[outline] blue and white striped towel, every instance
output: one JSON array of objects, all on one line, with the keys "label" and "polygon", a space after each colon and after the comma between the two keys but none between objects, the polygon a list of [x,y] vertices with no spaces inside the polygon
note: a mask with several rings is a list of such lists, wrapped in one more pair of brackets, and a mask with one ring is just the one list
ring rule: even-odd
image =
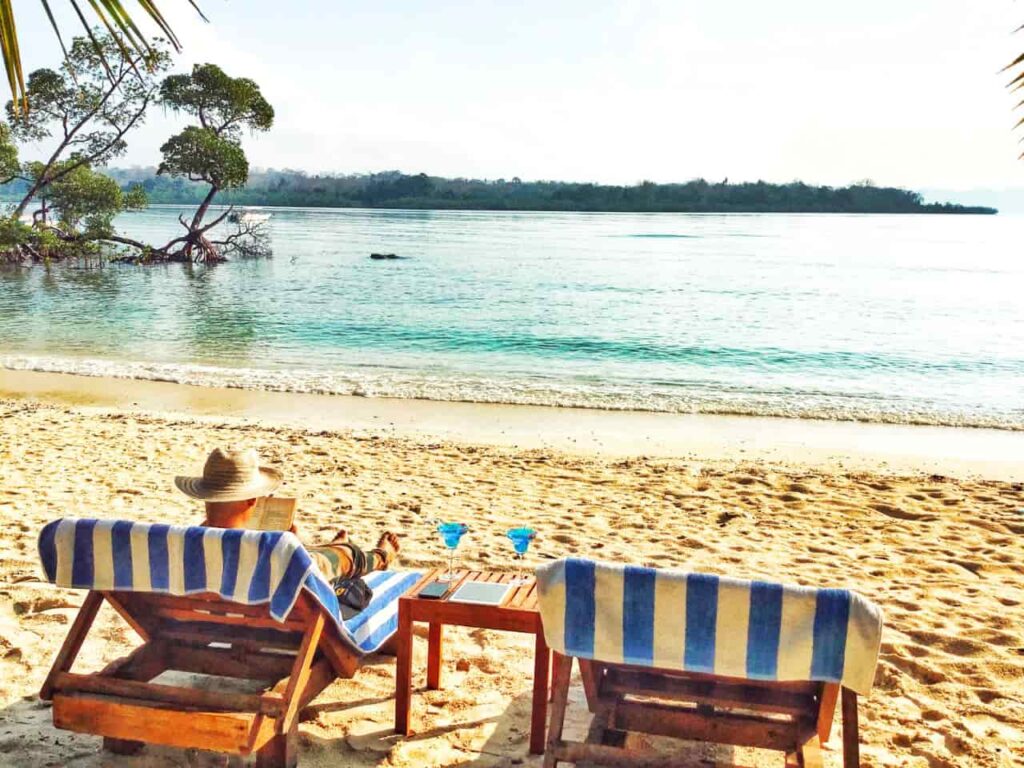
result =
[{"label": "blue and white striped towel", "polygon": [[373,572],[364,579],[374,592],[370,606],[347,621],[341,621],[337,598],[296,536],[285,532],[174,526],[126,521],[64,518],[47,524],[39,536],[40,557],[47,579],[61,587],[162,593],[180,596],[212,591],[226,600],[244,604],[269,604],[269,615],[281,622],[288,616],[302,589],[310,593],[333,619],[344,642],[362,655],[377,650],[397,629],[397,599],[417,582],[422,574],[414,572]]},{"label": "blue and white striped towel", "polygon": [[837,683],[865,695],[872,687],[881,639],[882,617],[879,608],[853,591],[837,589],[815,589],[764,582],[738,580],[704,574],[601,563],[569,557],[537,568],[539,603],[547,644],[563,654],[582,658],[751,679],[784,681],[809,680]]}]

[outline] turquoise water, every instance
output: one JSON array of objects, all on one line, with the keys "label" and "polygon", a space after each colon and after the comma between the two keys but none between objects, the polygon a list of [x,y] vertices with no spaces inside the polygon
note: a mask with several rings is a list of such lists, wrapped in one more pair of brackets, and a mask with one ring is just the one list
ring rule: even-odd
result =
[{"label": "turquoise water", "polygon": [[[0,364],[7,366],[280,390],[687,412],[740,413],[1024,428],[1024,221],[1014,217],[507,213],[275,209],[271,219],[274,259],[228,263],[214,268],[113,266],[99,270],[19,269],[0,272]],[[176,206],[123,216],[121,227],[131,235],[158,240],[178,231]],[[396,252],[408,260],[371,261],[371,251]]]}]

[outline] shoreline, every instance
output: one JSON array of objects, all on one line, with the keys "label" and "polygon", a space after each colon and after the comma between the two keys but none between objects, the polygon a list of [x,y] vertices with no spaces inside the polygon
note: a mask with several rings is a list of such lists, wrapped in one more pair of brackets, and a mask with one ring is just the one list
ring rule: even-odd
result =
[{"label": "shoreline", "polygon": [[1020,432],[985,428],[912,425],[745,416],[596,410],[581,408],[361,397],[205,387],[167,382],[0,369],[0,399],[41,401],[86,409],[209,420],[228,420],[313,431],[362,432],[400,438],[438,439],[526,450],[545,450],[610,457],[674,458],[701,461],[764,462],[846,471],[868,471],[895,474],[921,473],[1012,481],[1024,480],[1024,436]]}]

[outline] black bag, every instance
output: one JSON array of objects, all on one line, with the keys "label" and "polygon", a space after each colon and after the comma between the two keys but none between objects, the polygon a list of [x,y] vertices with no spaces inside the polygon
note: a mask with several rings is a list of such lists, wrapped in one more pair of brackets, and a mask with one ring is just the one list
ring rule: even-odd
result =
[{"label": "black bag", "polygon": [[373,594],[372,590],[361,577],[339,579],[334,583],[334,590],[339,602],[339,606],[343,620],[348,620],[366,608],[372,600]]}]

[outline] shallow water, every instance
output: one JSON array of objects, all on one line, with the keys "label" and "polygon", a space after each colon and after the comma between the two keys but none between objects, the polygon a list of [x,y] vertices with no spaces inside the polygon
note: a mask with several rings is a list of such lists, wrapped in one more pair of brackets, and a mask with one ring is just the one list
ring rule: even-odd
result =
[{"label": "shallow water", "polygon": [[[689,412],[721,412],[1024,428],[1024,260],[1019,256],[1024,220],[1009,216],[921,216],[594,214],[274,209],[271,221],[274,258],[206,267],[113,267],[98,270],[20,269],[0,272],[0,364],[10,367],[89,373],[266,389]],[[157,241],[176,233],[178,207],[162,207],[124,216],[120,224],[128,234]],[[373,251],[396,252],[406,260],[370,261]]]}]

